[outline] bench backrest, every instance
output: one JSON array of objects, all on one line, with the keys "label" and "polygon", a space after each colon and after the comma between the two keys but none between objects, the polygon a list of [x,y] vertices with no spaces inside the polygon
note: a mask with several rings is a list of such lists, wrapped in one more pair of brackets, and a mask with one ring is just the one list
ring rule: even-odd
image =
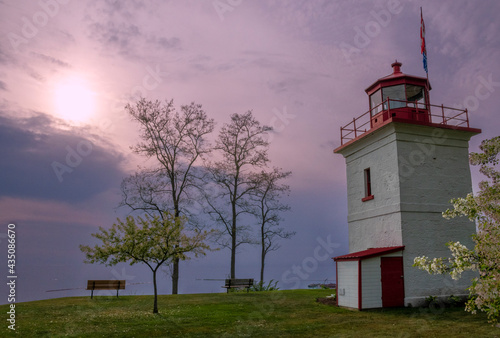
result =
[{"label": "bench backrest", "polygon": [[237,286],[242,285],[249,286],[253,285],[254,281],[253,279],[226,279],[225,282],[225,286]]},{"label": "bench backrest", "polygon": [[88,280],[87,286],[87,290],[112,290],[125,289],[126,280]]}]

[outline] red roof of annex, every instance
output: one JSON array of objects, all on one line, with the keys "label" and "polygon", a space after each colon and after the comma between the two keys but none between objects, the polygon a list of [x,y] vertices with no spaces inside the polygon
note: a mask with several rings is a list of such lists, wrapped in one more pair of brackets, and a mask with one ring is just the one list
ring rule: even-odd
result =
[{"label": "red roof of annex", "polygon": [[369,249],[340,256],[332,258],[336,261],[343,260],[360,260],[373,257],[398,251],[403,250],[406,246],[392,246],[394,247],[389,247],[369,248]]}]

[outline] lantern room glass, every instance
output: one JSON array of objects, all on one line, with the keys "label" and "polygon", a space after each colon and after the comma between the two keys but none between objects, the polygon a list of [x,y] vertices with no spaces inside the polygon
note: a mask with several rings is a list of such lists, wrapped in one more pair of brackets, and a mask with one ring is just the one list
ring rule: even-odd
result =
[{"label": "lantern room glass", "polygon": [[425,94],[424,87],[420,86],[406,84],[406,95],[408,103],[408,106],[413,107],[415,107],[415,102],[417,103],[418,107],[419,108],[424,109],[426,108],[425,101]]},{"label": "lantern room glass", "polygon": [[380,89],[378,90],[370,96],[370,106],[371,116],[373,116],[382,111],[382,107],[381,103],[382,103],[381,95],[381,91]]},{"label": "lantern room glass", "polygon": [[[400,84],[391,86],[383,87],[379,89],[369,96],[369,99],[371,116],[375,116],[383,110],[405,107],[410,107],[415,108],[416,104],[419,109],[426,109],[426,102],[425,87],[409,84]],[[390,105],[385,101],[390,100]]]},{"label": "lantern room glass", "polygon": [[[392,109],[396,108],[405,107],[406,106],[406,102],[398,102],[401,101],[406,101],[405,87],[402,83],[401,85],[397,85],[385,87],[382,88],[382,100],[385,101],[389,98],[391,100],[389,108]],[[387,104],[388,103],[384,103],[384,110],[388,110]],[[391,101],[393,100],[399,100],[397,101]]]}]

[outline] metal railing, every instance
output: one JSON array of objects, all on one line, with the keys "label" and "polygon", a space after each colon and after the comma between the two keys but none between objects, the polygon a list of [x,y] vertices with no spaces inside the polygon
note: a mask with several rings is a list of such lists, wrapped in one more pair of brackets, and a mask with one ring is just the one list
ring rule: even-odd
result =
[{"label": "metal railing", "polygon": [[[469,121],[467,109],[460,109],[448,107],[441,105],[426,104],[410,101],[396,100],[388,98],[384,101],[375,107],[356,118],[344,126],[340,127],[341,141],[341,146],[373,128],[373,118],[370,111],[375,111],[374,116],[378,116],[381,112],[386,112],[389,117],[391,116],[391,110],[395,111],[400,109],[411,108],[413,114],[427,114],[429,123],[441,125],[447,125],[455,127],[465,127],[469,128]],[[439,110],[439,114],[433,114],[431,107],[434,107],[434,111]],[[394,103],[391,108],[391,102]]]}]

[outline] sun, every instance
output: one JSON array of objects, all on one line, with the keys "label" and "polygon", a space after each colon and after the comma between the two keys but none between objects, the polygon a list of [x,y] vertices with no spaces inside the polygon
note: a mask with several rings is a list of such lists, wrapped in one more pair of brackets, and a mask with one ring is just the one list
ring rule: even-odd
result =
[{"label": "sun", "polygon": [[84,80],[77,78],[69,78],[57,84],[55,88],[55,111],[61,118],[75,122],[84,122],[90,119],[94,112],[95,108],[95,100],[94,98],[95,94],[90,90],[88,85]]}]

